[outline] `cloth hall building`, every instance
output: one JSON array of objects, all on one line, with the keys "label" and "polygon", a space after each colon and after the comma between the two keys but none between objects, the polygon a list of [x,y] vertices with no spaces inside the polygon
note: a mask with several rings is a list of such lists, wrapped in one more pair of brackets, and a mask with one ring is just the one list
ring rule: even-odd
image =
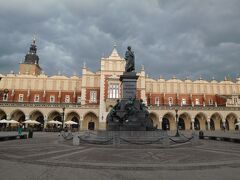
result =
[{"label": "cloth hall building", "polygon": [[[100,70],[96,72],[92,72],[84,65],[82,68],[82,73],[81,77],[76,76],[68,77],[61,75],[47,76],[41,69],[35,41],[33,41],[28,52],[25,57],[24,62],[19,64],[19,74],[0,74],[0,119],[13,119],[20,122],[30,119],[39,121],[44,129],[48,128],[48,122],[52,120],[65,121],[71,120],[79,123],[75,128],[79,130],[102,130],[106,129],[106,117],[108,113],[115,104],[117,99],[121,98],[121,83],[118,78],[123,74],[125,67],[125,61],[118,53],[115,46],[109,57],[100,59]],[[201,79],[193,81],[189,79],[181,80],[174,77],[168,81],[161,77],[158,79],[154,79],[147,77],[143,65],[141,69],[137,74],[139,77],[137,81],[137,98],[141,98],[147,105],[154,124],[158,129],[171,130],[175,130],[178,124],[179,130],[221,130],[224,128],[227,130],[239,130],[235,123],[240,122],[240,76],[234,82],[227,79],[219,82],[215,80],[208,81]],[[176,107],[178,110],[178,119],[175,118],[176,112],[175,112]]]}]

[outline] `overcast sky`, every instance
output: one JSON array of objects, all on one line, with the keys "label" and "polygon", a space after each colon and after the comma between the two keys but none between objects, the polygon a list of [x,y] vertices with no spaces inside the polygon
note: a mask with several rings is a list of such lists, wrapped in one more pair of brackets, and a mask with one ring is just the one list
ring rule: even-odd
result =
[{"label": "overcast sky", "polygon": [[183,80],[186,76],[192,79],[197,79],[201,76],[208,80],[214,77],[218,80],[222,80],[226,75],[235,79],[240,72],[240,0],[60,0],[43,0],[39,1],[29,0],[0,0],[0,73],[18,72],[18,63],[22,61],[29,48],[34,34],[36,34],[38,53],[40,60],[40,65],[47,75],[58,74],[59,71],[68,76],[75,74],[81,75],[81,68],[84,60],[89,70],[96,71],[100,68],[100,57],[108,57],[116,43],[119,54],[123,57],[127,46],[131,45],[136,57],[136,67],[138,71],[143,63],[146,73],[153,78],[157,78],[161,75],[168,80],[174,75]]}]

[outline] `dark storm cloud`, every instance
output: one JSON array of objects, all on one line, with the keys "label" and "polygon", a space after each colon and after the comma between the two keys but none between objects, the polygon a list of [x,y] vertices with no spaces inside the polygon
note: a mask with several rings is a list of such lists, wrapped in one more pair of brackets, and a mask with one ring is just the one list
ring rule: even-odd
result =
[{"label": "dark storm cloud", "polygon": [[67,75],[72,75],[74,72],[81,75],[81,67],[84,61],[92,71],[98,70],[100,66],[100,59],[102,56],[107,57],[111,52],[115,41],[119,52],[123,57],[127,45],[131,45],[136,55],[136,60],[137,68],[140,69],[141,63],[145,65],[146,73],[157,79],[161,74],[166,78],[170,78],[174,75],[182,79],[188,76],[195,79],[201,76],[209,80],[213,76],[217,79],[223,79],[227,74],[235,78],[239,71],[240,44],[240,1],[236,0],[177,0],[173,1],[165,0],[152,0],[148,1],[142,0],[115,0],[87,1],[73,0],[69,1],[65,0],[60,1],[54,0],[43,0],[34,2],[30,0],[14,0],[8,1],[0,0],[0,73],[6,73],[13,69],[16,73],[18,69],[18,64],[24,57],[29,48],[33,34],[37,35],[38,54],[40,57],[40,64],[46,73],[50,75],[57,74],[59,71]]}]

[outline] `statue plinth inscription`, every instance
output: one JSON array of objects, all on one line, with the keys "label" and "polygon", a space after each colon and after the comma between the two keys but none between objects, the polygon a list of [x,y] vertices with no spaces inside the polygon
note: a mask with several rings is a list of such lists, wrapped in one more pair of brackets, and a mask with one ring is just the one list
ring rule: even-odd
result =
[{"label": "statue plinth inscription", "polygon": [[135,98],[136,96],[136,85],[138,77],[135,72],[130,72],[132,73],[126,72],[124,74],[120,76],[120,81],[122,81],[122,85],[123,99]]}]

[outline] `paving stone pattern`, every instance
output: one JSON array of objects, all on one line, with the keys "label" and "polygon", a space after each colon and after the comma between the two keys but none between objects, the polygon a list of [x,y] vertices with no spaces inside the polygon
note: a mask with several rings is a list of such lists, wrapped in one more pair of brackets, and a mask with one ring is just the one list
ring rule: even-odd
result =
[{"label": "paving stone pattern", "polygon": [[205,179],[239,179],[240,159],[240,145],[236,143],[225,142],[205,140],[201,140],[197,145],[191,145],[187,144],[170,148],[153,148],[145,147],[137,148],[125,146],[121,148],[115,148],[109,145],[105,146],[87,145],[73,146],[71,142],[63,143],[58,141],[58,133],[34,133],[34,139],[28,139],[0,142],[0,180],[11,179],[30,179],[34,180],[41,179],[116,179]]}]

